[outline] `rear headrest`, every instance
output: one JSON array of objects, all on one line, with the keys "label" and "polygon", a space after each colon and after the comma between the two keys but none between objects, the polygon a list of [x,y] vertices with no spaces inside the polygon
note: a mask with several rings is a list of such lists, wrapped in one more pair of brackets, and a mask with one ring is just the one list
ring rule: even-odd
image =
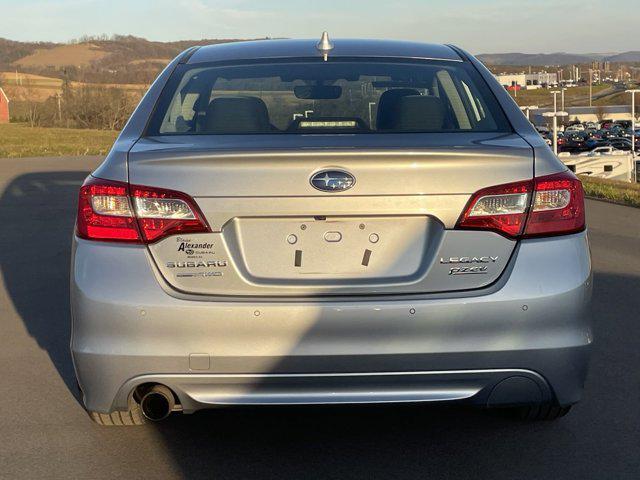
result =
[{"label": "rear headrest", "polygon": [[415,89],[404,88],[400,89],[394,89],[385,91],[379,98],[378,103],[376,126],[376,130],[384,130],[392,128],[393,118],[397,116],[397,108],[399,99],[406,96],[413,96],[420,95],[420,92]]},{"label": "rear headrest", "polygon": [[392,120],[391,129],[401,131],[435,131],[442,130],[444,121],[445,113],[443,104],[439,97],[418,95],[420,96],[406,96],[398,99],[397,114]]},{"label": "rear headrest", "polygon": [[260,98],[246,96],[248,97],[221,97],[213,99],[209,104],[206,111],[205,120],[203,130],[204,133],[220,134],[251,133],[263,133],[271,131],[268,112],[266,105]]}]

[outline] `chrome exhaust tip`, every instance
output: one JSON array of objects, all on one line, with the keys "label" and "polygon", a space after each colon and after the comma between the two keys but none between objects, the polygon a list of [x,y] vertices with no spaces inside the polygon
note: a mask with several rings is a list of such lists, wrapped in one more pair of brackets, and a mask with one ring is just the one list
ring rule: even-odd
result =
[{"label": "chrome exhaust tip", "polygon": [[151,421],[160,421],[166,419],[172,411],[175,405],[175,399],[172,391],[168,387],[158,384],[152,387],[144,393],[140,400],[140,409],[145,418]]}]

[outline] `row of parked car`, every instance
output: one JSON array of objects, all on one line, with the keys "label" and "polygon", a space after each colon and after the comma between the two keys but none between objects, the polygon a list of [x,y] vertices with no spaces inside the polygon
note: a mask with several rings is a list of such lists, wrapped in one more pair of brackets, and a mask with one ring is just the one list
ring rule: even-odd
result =
[{"label": "row of parked car", "polygon": [[[615,150],[626,151],[632,150],[632,141],[633,133],[631,121],[616,121],[606,120],[600,123],[594,122],[586,122],[582,123],[576,122],[570,124],[562,131],[558,132],[558,152],[566,152],[574,154],[584,152],[591,151],[599,147],[611,147]],[[553,133],[544,127],[537,127],[540,133],[551,146]],[[635,150],[640,152],[640,128],[636,128],[635,133]]]}]

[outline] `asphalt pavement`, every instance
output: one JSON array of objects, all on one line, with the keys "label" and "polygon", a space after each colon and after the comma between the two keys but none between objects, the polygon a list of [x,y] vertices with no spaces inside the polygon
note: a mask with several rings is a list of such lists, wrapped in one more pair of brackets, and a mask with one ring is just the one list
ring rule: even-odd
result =
[{"label": "asphalt pavement", "polygon": [[68,295],[69,253],[78,186],[100,160],[94,157],[0,160],[0,402],[0,479],[136,479],[140,478],[291,479],[559,479],[640,479],[640,210],[588,200],[587,209],[595,271],[594,314],[595,346],[584,398],[567,417],[552,423],[521,423],[493,413],[455,408],[412,406],[320,407],[231,409],[176,415],[162,423],[128,428],[97,427],[88,419],[78,400],[70,356]]}]

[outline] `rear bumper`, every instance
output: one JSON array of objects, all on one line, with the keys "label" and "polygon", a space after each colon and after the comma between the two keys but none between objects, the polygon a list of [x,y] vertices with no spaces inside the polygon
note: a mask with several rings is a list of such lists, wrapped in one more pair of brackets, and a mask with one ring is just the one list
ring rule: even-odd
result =
[{"label": "rear bumper", "polygon": [[503,278],[493,287],[462,296],[431,295],[367,299],[352,298],[338,299],[211,301],[170,295],[155,271],[145,248],[75,240],[71,282],[73,323],[71,350],[87,409],[103,412],[126,408],[128,395],[137,384],[159,381],[175,390],[186,412],[217,404],[354,403],[405,401],[455,401],[495,405],[555,401],[564,406],[580,400],[592,338],[589,323],[589,305],[591,293],[591,267],[586,233],[549,239],[524,241]]},{"label": "rear bumper", "polygon": [[535,372],[524,370],[481,370],[354,373],[234,375],[217,374],[147,375],[132,379],[123,385],[116,398],[116,404],[126,405],[129,393],[137,386],[143,383],[158,383],[169,386],[180,398],[183,411],[188,412],[217,405],[272,405],[428,402],[459,402],[483,405],[522,404],[549,402],[554,401],[554,395],[545,379]]}]

